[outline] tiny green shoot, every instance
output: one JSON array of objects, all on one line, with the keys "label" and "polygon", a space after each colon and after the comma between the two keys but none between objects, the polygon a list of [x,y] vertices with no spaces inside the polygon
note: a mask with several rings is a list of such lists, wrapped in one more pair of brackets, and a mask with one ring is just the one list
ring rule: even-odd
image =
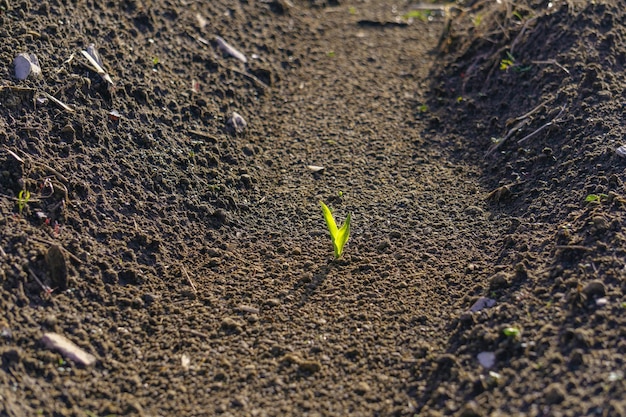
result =
[{"label": "tiny green shoot", "polygon": [[416,18],[426,22],[428,21],[428,17],[431,13],[430,10],[412,10],[401,16],[405,19],[414,19]]},{"label": "tiny green shoot", "polygon": [[515,58],[509,51],[506,52],[507,58],[503,58],[500,63],[500,70],[506,71],[507,70],[515,65]]},{"label": "tiny green shoot", "polygon": [[357,11],[356,7],[352,6],[350,6],[349,9],[349,14],[354,15],[358,12]]},{"label": "tiny green shoot", "polygon": [[27,190],[21,190],[18,195],[18,202],[17,200],[19,213],[21,215],[28,202],[30,199],[30,192]]},{"label": "tiny green shoot", "polygon": [[507,327],[503,329],[503,334],[508,337],[516,337],[520,334],[520,330],[514,327]]},{"label": "tiny green shoot", "polygon": [[479,14],[472,19],[472,21],[475,28],[479,27],[482,21],[483,16]]},{"label": "tiny green shoot", "polygon": [[327,56],[331,58],[334,58],[336,54],[335,52],[331,50],[332,51],[328,51],[327,54]]},{"label": "tiny green shoot", "polygon": [[608,195],[606,194],[601,193],[599,194],[590,194],[586,196],[585,201],[585,202],[592,203],[600,203],[602,199],[604,199],[608,198]]},{"label": "tiny green shoot", "polygon": [[329,231],[334,248],[334,253],[336,260],[342,255],[344,246],[348,240],[350,232],[351,213],[347,215],[346,219],[341,228],[338,228],[330,209],[321,201],[320,202],[321,207]]}]

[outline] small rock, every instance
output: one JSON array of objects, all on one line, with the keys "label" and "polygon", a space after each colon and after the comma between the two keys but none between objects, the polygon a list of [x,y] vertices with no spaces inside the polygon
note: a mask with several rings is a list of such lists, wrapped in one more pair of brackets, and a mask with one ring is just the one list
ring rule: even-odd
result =
[{"label": "small rock", "polygon": [[67,290],[68,282],[68,272],[65,257],[61,249],[58,245],[51,245],[45,255],[45,260],[48,267],[48,274],[52,287],[61,291]]},{"label": "small rock", "polygon": [[41,75],[41,68],[38,61],[37,57],[33,54],[20,53],[14,60],[15,76],[20,80],[24,80],[30,76],[37,77]]},{"label": "small rock", "polygon": [[307,167],[311,172],[316,173],[321,173],[324,169],[324,167],[322,166],[308,165]]},{"label": "small rock", "polygon": [[240,176],[240,180],[243,185],[247,188],[251,188],[253,183],[252,177],[248,174],[243,174]]},{"label": "small rock", "polygon": [[280,305],[281,303],[280,299],[272,298],[270,299],[269,299],[264,303],[269,307],[276,307]]},{"label": "small rock", "polygon": [[626,158],[626,146],[622,146],[624,145],[620,146],[616,149],[616,154],[621,157],[624,158]]},{"label": "small rock", "polygon": [[314,373],[320,370],[321,369],[321,365],[319,362],[310,360],[302,360],[298,365],[300,371],[307,373]]},{"label": "small rock", "polygon": [[577,349],[573,349],[571,353],[570,352],[569,362],[569,366],[573,367],[575,368],[580,366],[583,365],[584,361],[583,354],[584,356],[584,352],[582,349],[578,348]]},{"label": "small rock", "polygon": [[464,312],[460,315],[459,319],[462,324],[468,326],[474,324],[474,319],[473,315],[469,312]]},{"label": "small rock", "polygon": [[484,214],[484,210],[479,207],[475,206],[468,206],[464,211],[467,215],[476,217]]},{"label": "small rock", "polygon": [[57,318],[54,314],[50,314],[44,317],[43,324],[49,329],[53,329],[57,326],[58,322]]},{"label": "small rock", "polygon": [[371,388],[368,383],[367,383],[363,381],[358,383],[354,389],[354,391],[357,395],[361,395],[361,396],[371,391]]},{"label": "small rock", "polygon": [[594,280],[585,285],[582,291],[585,295],[590,298],[603,297],[606,295],[606,289],[604,283],[598,280]]},{"label": "small rock", "polygon": [[243,332],[243,324],[233,318],[227,317],[222,320],[220,327],[224,330],[228,332],[236,333],[238,334]]},{"label": "small rock", "polygon": [[498,272],[490,278],[489,282],[490,284],[490,289],[493,290],[507,287],[509,285],[508,278],[507,274],[503,272]]},{"label": "small rock", "polygon": [[484,415],[480,411],[479,407],[477,403],[473,401],[471,401],[465,405],[461,410],[458,415],[460,417],[481,417]]},{"label": "small rock", "polygon": [[494,306],[496,304],[496,300],[490,298],[484,297],[480,297],[471,307],[469,311],[473,313],[481,310],[486,308],[490,308]]},{"label": "small rock", "polygon": [[566,393],[563,387],[558,383],[552,383],[546,388],[545,395],[546,402],[549,404],[560,404],[565,398]]},{"label": "small rock", "polygon": [[238,309],[242,312],[253,314],[258,314],[260,310],[258,308],[251,306],[242,304],[238,306]]},{"label": "small rock", "polygon": [[227,123],[227,127],[236,133],[242,133],[246,127],[247,123],[245,119],[238,113],[237,112],[233,112],[231,116],[228,120]]},{"label": "small rock", "polygon": [[477,358],[479,362],[485,369],[489,369],[493,367],[495,363],[496,357],[495,353],[493,352],[489,352],[485,351],[485,352],[478,353]]}]

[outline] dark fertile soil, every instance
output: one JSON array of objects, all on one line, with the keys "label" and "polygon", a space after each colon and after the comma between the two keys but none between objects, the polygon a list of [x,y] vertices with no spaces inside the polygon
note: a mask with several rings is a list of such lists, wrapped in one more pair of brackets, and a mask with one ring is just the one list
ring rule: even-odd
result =
[{"label": "dark fertile soil", "polygon": [[[626,355],[626,214],[624,126],[626,35],[624,3],[616,1],[480,1],[441,5],[378,1],[194,1],[172,0],[105,2],[79,1],[0,2],[0,415],[5,416],[504,416],[626,416],[624,362]],[[339,223],[351,212],[353,229],[343,257],[336,259],[318,201],[330,204]],[[19,81],[12,60],[20,53],[36,54],[43,74]],[[93,42],[113,83],[105,80],[82,53]],[[86,359],[49,344],[57,334],[69,339]],[[224,51],[217,36],[248,57],[245,63]],[[233,111],[247,123],[233,122]]]}]

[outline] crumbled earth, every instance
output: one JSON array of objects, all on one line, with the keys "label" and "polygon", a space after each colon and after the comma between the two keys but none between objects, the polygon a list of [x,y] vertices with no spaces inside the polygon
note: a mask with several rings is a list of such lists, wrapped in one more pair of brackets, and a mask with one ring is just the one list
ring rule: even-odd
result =
[{"label": "crumbled earth", "polygon": [[[443,5],[380,1],[162,1],[72,1],[0,2],[0,416],[209,416],[626,416],[624,365],[626,354],[625,144],[624,131],[626,12],[619,1],[471,1]],[[351,213],[351,236],[342,256],[336,260],[319,202],[329,204],[339,224]],[[19,81],[12,61],[21,53],[35,55],[42,72]]]}]

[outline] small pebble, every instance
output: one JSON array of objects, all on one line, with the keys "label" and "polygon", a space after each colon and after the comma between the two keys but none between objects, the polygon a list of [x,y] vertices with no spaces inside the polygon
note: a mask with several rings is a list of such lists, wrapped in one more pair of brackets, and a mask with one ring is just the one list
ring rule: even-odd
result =
[{"label": "small pebble", "polygon": [[231,116],[228,120],[226,125],[236,133],[242,133],[246,127],[247,123],[245,119],[238,113],[237,112],[233,112]]},{"label": "small pebble", "polygon": [[485,369],[489,369],[493,367],[495,363],[496,357],[495,353],[493,352],[489,352],[485,351],[485,352],[478,353],[477,358],[479,362]]},{"label": "small pebble", "polygon": [[38,61],[37,57],[33,54],[20,53],[14,60],[15,73],[15,77],[20,80],[24,80],[30,76],[37,77],[41,75],[41,68]]},{"label": "small pebble", "polygon": [[507,287],[509,283],[508,280],[507,274],[503,272],[498,272],[490,278],[489,283],[490,281],[490,289],[495,290],[493,289],[498,289]]},{"label": "small pebble", "polygon": [[363,395],[372,390],[368,383],[367,383],[363,381],[361,382],[359,382],[354,389],[355,393],[358,395]]},{"label": "small pebble", "polygon": [[583,290],[582,290],[585,295],[590,298],[603,297],[606,295],[606,290],[605,286],[603,282],[598,280],[593,280],[584,286]]},{"label": "small pebble", "polygon": [[242,312],[253,314],[257,314],[261,311],[257,308],[252,306],[241,304],[243,305],[239,305],[238,309]]},{"label": "small pebble", "polygon": [[566,395],[565,391],[561,385],[557,383],[552,383],[546,388],[545,393],[545,399],[548,404],[560,404],[564,400]]},{"label": "small pebble", "polygon": [[276,307],[280,305],[281,304],[280,300],[275,298],[270,298],[272,299],[268,299],[265,304],[269,307]]}]

